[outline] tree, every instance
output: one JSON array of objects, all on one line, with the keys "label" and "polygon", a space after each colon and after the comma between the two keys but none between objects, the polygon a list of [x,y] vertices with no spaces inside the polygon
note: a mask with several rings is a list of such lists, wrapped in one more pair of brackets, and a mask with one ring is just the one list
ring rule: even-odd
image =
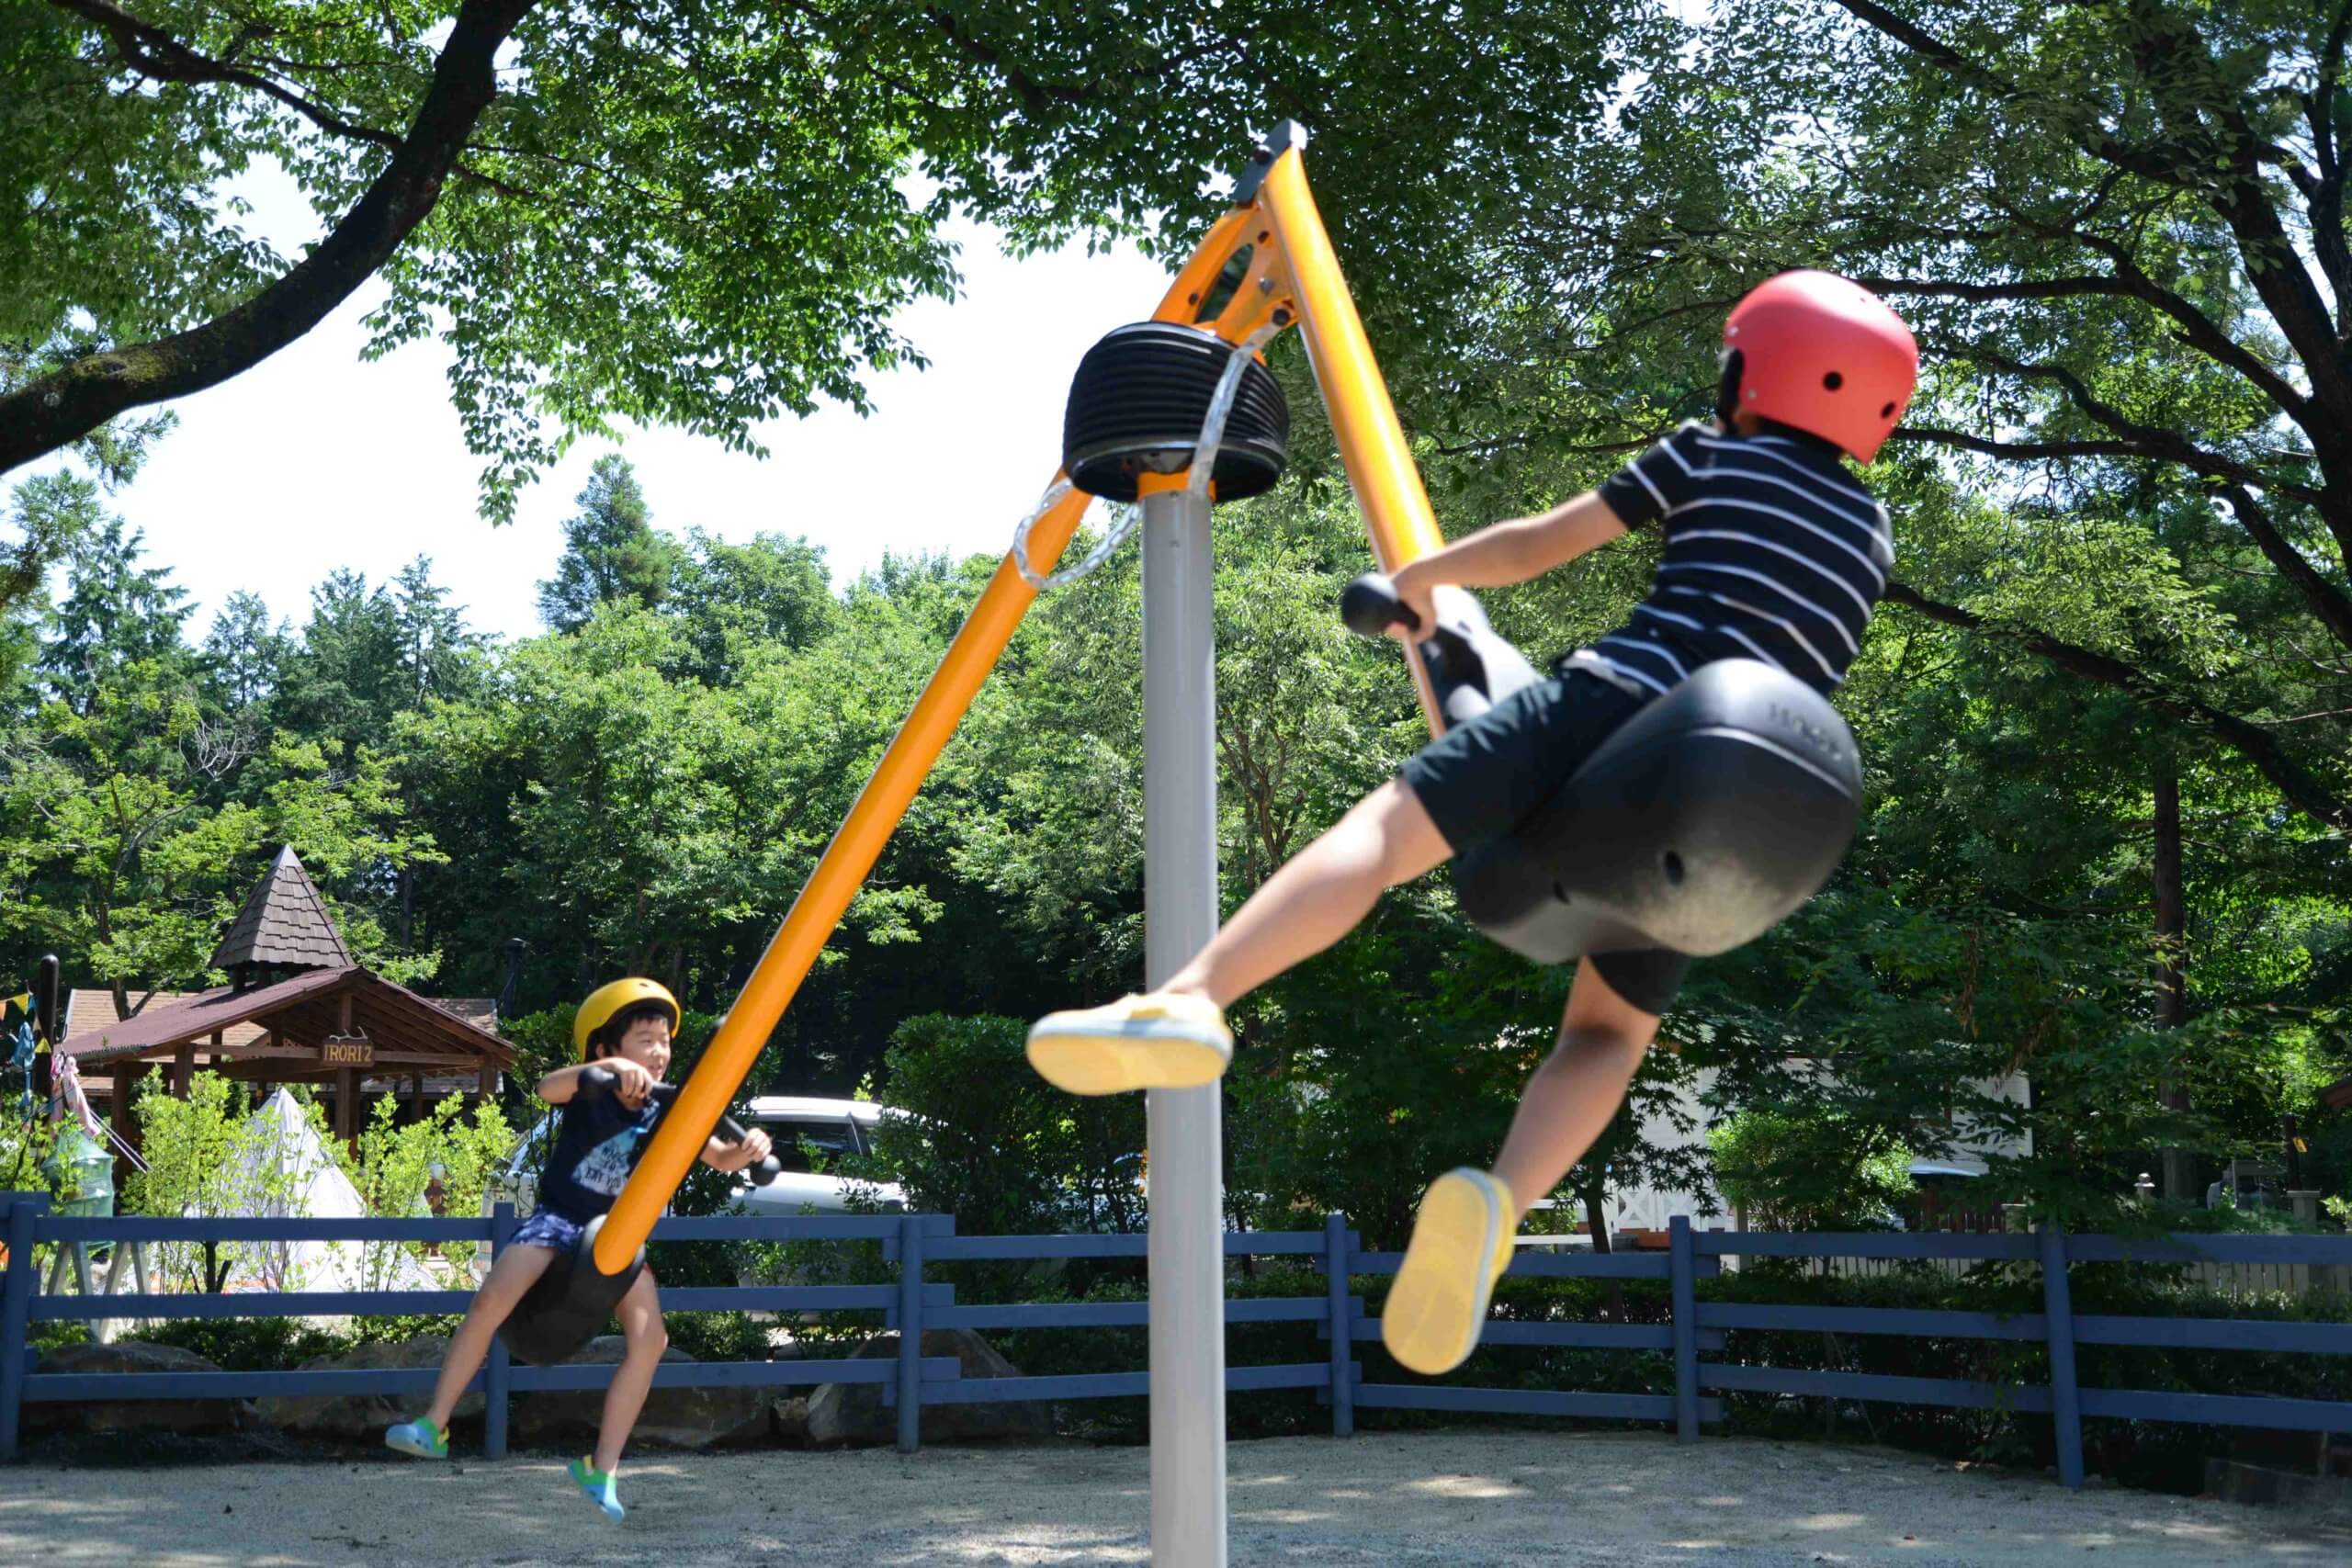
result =
[{"label": "tree", "polygon": [[406,637],[400,612],[387,585],[370,585],[363,573],[339,569],[311,591],[312,613],[285,669],[277,709],[289,728],[304,737],[331,738],[348,751],[364,745],[381,747],[388,739],[393,716],[410,706],[414,680],[403,665]]},{"label": "tree", "polygon": [[466,628],[461,610],[449,604],[450,590],[433,581],[431,559],[421,555],[398,573],[391,585],[393,622],[398,633],[397,665],[406,678],[401,707],[409,712],[422,707],[429,697],[458,695],[470,682],[472,656],[481,649],[481,638]]},{"label": "tree", "polygon": [[842,619],[820,548],[803,538],[762,532],[744,545],[730,545],[694,528],[676,563],[668,607],[685,621],[695,651],[695,671],[707,684],[726,685],[740,678],[762,649],[800,649],[820,641],[836,628]]},{"label": "tree", "polygon": [[218,612],[203,646],[219,705],[234,714],[264,703],[277,692],[294,648],[289,626],[281,619],[274,622],[266,604],[255,593],[243,590],[231,593]]},{"label": "tree", "polygon": [[[876,0],[715,0],[671,8],[480,0],[381,10],[257,0],[231,13],[187,0],[49,0],[24,7],[0,47],[0,81],[45,112],[0,124],[0,206],[15,225],[0,250],[0,340],[39,346],[0,381],[0,472],[87,438],[123,412],[215,386],[298,339],[373,277],[386,285],[370,354],[438,332],[454,354],[453,394],[494,516],[572,434],[606,434],[616,419],[672,423],[750,448],[755,423],[829,399],[862,407],[865,375],[920,357],[888,323],[909,299],[951,294],[956,276],[941,222],[962,206],[1032,244],[1079,231],[1136,232],[1164,212],[1170,235],[1192,235],[1222,198],[1202,190],[1199,170],[1237,165],[1249,127],[1310,111],[1332,132],[1330,209],[1351,214],[1368,280],[1424,279],[1426,318],[1470,305],[1480,260],[1431,215],[1513,188],[1522,166],[1552,156],[1563,126],[1598,114],[1658,25],[1643,4],[1565,7],[1525,0],[1267,7],[1247,17],[1210,8],[1139,13],[964,0],[913,9]],[[265,159],[301,178],[326,231],[293,263],[242,232],[223,188]]]},{"label": "tree", "polygon": [[564,525],[565,545],[554,579],[539,583],[538,606],[542,620],[556,631],[577,631],[602,605],[628,603],[653,609],[668,598],[678,560],[675,546],[651,529],[645,500],[629,464],[616,453],[598,459],[588,483],[576,500],[581,510]]},{"label": "tree", "polygon": [[53,613],[51,635],[41,647],[40,668],[51,689],[74,712],[87,718],[102,688],[122,669],[143,663],[192,681],[194,663],[182,639],[186,591],[169,582],[170,569],[141,566],[143,534],[128,533],[120,517],[107,517],[74,547],[65,597]]}]

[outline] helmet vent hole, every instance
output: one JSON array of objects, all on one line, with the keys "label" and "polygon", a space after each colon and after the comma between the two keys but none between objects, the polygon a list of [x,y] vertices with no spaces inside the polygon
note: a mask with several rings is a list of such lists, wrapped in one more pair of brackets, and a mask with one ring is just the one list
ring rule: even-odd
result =
[{"label": "helmet vent hole", "polygon": [[1880,412],[1880,418],[1890,418],[1894,416],[1896,411],[1896,404],[1891,400],[1883,406]]},{"label": "helmet vent hole", "polygon": [[1840,389],[1843,384],[1843,378],[1841,373],[1833,370],[1824,376],[1823,384],[1827,390],[1834,391]]},{"label": "helmet vent hole", "polygon": [[1664,852],[1661,862],[1662,870],[1669,885],[1679,886],[1685,878],[1685,865],[1678,852],[1669,849]]}]

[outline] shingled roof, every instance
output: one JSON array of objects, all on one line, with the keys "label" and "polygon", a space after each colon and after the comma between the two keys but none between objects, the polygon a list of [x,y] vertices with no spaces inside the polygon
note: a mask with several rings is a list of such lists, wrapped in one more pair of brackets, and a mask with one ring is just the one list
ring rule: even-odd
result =
[{"label": "shingled roof", "polygon": [[346,968],[356,962],[334,924],[324,901],[289,845],[282,848],[267,874],[256,885],[211,959],[210,967],[232,972],[244,965],[281,965],[298,968]]}]

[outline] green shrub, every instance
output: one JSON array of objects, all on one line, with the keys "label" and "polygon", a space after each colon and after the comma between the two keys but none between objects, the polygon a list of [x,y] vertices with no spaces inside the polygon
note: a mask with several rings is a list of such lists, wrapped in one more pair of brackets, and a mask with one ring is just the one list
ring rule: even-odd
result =
[{"label": "green shrub", "polygon": [[1762,1230],[1846,1231],[1887,1228],[1894,1223],[1899,1201],[1913,1190],[1910,1151],[1873,1137],[1849,1119],[1834,1113],[1797,1116],[1769,1110],[1747,1110],[1711,1128],[1708,1136],[1717,1189],[1728,1203],[1745,1212],[1750,1227]]},{"label": "green shrub", "polygon": [[314,1357],[342,1353],[357,1341],[352,1334],[322,1331],[300,1320],[281,1318],[185,1319],[163,1324],[140,1333],[142,1341],[176,1347],[205,1357],[223,1369],[237,1371],[289,1370]]},{"label": "green shrub", "polygon": [[962,1234],[1033,1234],[1074,1229],[1133,1231],[1143,1224],[1139,1156],[1144,1143],[1143,1104],[1136,1095],[1077,1100],[1051,1089],[1024,1062],[1025,1023],[1002,1017],[956,1018],[933,1013],[909,1020],[896,1031],[885,1060],[892,1104],[910,1115],[884,1118],[876,1139],[883,1158],[898,1172],[914,1209],[955,1214]]}]

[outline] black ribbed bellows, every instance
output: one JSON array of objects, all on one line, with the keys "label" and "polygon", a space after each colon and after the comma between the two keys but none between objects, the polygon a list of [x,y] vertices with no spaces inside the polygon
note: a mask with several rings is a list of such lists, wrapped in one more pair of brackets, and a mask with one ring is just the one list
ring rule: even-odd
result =
[{"label": "black ribbed bellows", "polygon": [[[1074,485],[1090,493],[1120,502],[1136,501],[1144,473],[1177,474],[1189,467],[1217,383],[1232,348],[1211,333],[1173,322],[1143,322],[1114,329],[1087,352],[1075,374],[1065,416],[1062,466]],[[1246,366],[1215,463],[1213,476],[1217,501],[1239,500],[1271,489],[1286,467],[1289,418],[1286,403],[1272,376],[1254,359]]]}]

